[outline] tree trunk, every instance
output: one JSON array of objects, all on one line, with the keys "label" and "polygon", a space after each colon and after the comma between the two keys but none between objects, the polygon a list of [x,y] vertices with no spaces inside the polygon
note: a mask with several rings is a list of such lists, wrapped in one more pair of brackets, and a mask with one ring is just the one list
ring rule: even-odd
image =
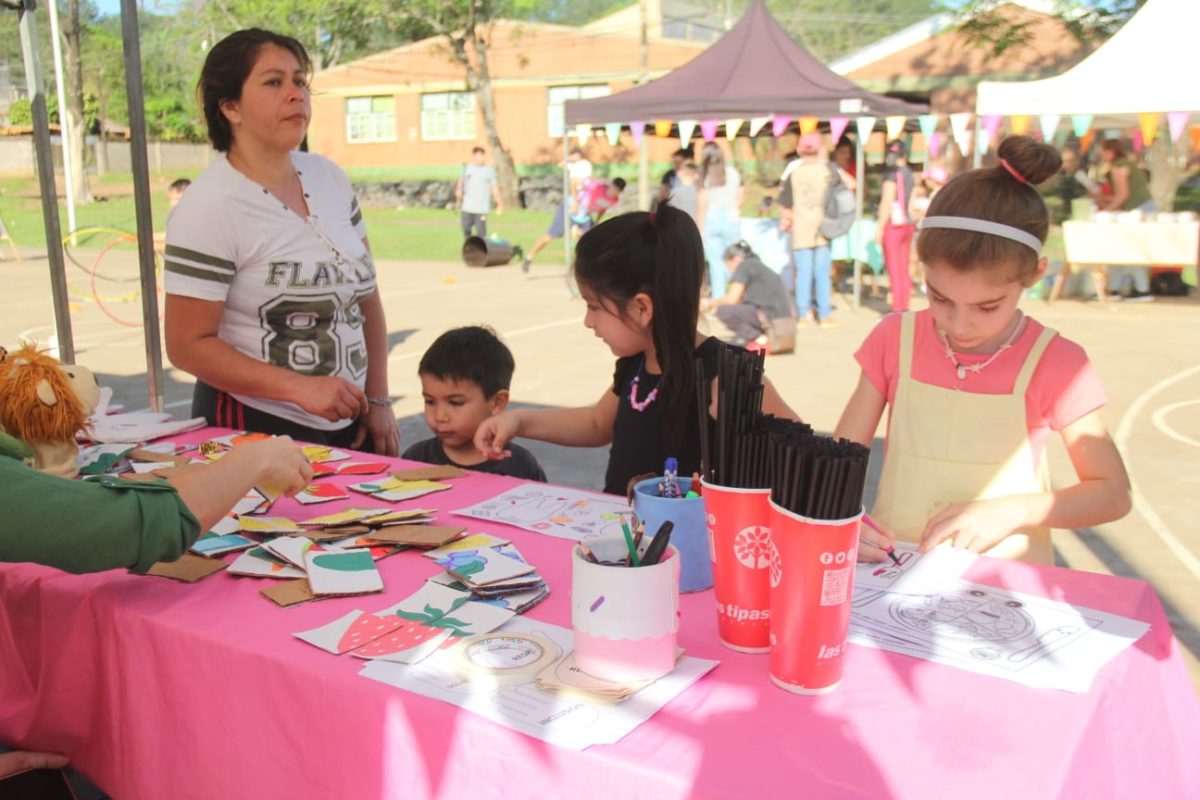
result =
[{"label": "tree trunk", "polygon": [[1149,189],[1159,211],[1168,212],[1174,210],[1174,202],[1177,191],[1186,176],[1186,166],[1188,158],[1188,139],[1185,135],[1172,145],[1168,136],[1160,135],[1146,151],[1145,162],[1150,174]]},{"label": "tree trunk", "polygon": [[518,182],[514,161],[511,155],[504,147],[500,138],[497,125],[495,104],[487,57],[487,43],[478,35],[474,35],[474,43],[479,66],[475,73],[475,93],[482,109],[488,141],[494,159],[500,191],[506,207],[512,209],[519,208]]},{"label": "tree trunk", "polygon": [[106,97],[104,91],[104,74],[102,69],[98,75],[97,85],[99,124],[98,138],[95,152],[97,175],[106,175],[109,171],[109,165],[105,127],[107,107]]},{"label": "tree trunk", "polygon": [[65,116],[60,113],[60,121],[68,132],[72,151],[72,181],[77,204],[88,204],[94,201],[86,176],[86,124],[84,114],[83,78],[81,66],[81,32],[79,10],[79,0],[68,0],[68,12],[61,30],[63,41],[67,91],[67,107]]}]

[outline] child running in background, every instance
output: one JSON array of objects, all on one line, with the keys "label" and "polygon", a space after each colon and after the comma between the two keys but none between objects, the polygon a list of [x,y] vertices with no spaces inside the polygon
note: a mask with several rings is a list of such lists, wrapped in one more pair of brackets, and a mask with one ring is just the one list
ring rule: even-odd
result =
[{"label": "child running in background", "polygon": [[[687,214],[663,202],[655,214],[636,212],[621,215],[585,233],[577,245],[574,272],[587,307],[583,323],[608,345],[617,359],[612,383],[594,405],[562,410],[518,409],[485,419],[475,435],[475,445],[489,459],[507,458],[512,438],[520,436],[564,445],[594,447],[612,443],[603,491],[624,496],[630,478],[647,473],[661,473],[666,456],[678,458],[680,475],[689,475],[700,468],[699,418],[696,407],[696,360],[702,361],[703,378],[715,382],[720,341],[697,332],[701,284],[707,267],[698,227]],[[765,382],[764,412],[796,418],[768,381]]]},{"label": "child running in background", "polygon": [[515,363],[510,351],[489,327],[469,326],[450,330],[438,337],[423,355],[418,368],[424,400],[426,422],[435,436],[414,444],[403,453],[403,458],[438,465],[452,465],[472,470],[544,482],[546,476],[533,454],[519,446],[510,446],[511,457],[501,462],[480,457],[473,443],[477,430],[484,421],[506,409],[509,401],[509,391]]},{"label": "child running in background", "polygon": [[[835,435],[870,444],[885,406],[890,408],[885,457],[874,517],[900,540],[918,542],[925,552],[943,542],[992,555],[1053,564],[1050,528],[1084,528],[1119,519],[1131,508],[1130,487],[1124,464],[1099,415],[1108,398],[1083,348],[1023,314],[1017,307],[1022,291],[1044,276],[1047,261],[1040,253],[1049,229],[1048,211],[1035,186],[1057,173],[1061,159],[1054,148],[1017,135],[999,145],[999,166],[967,172],[952,179],[931,201],[917,246],[924,266],[930,309],[884,317],[854,356],[862,368],[861,379],[838,424]],[[1060,433],[1080,481],[1066,488],[1050,490],[1044,450],[1052,430]],[[864,529],[860,560],[882,561],[889,537]]]}]

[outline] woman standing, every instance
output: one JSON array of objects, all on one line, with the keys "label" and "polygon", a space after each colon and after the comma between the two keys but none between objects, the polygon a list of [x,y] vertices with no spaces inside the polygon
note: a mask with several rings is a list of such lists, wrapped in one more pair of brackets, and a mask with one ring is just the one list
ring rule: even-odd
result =
[{"label": "woman standing", "polygon": [[708,142],[702,147],[696,218],[699,223],[708,271],[711,298],[720,298],[726,294],[726,275],[723,259],[724,252],[730,246],[741,240],[740,209],[744,199],[744,190],[739,172],[732,166],[726,164],[723,152],[717,142]]},{"label": "woman standing", "polygon": [[912,282],[909,272],[910,250],[915,230],[909,210],[909,205],[914,185],[914,176],[907,164],[907,148],[903,142],[895,140],[888,145],[885,163],[887,170],[883,181],[876,233],[876,241],[882,248],[892,296],[891,306],[893,311],[908,311]]},{"label": "woman standing", "polygon": [[364,222],[348,180],[338,167],[323,157],[299,151],[311,116],[308,54],[297,40],[256,28],[232,33],[209,51],[198,84],[210,140],[219,155],[193,184],[168,219],[165,258],[165,336],[168,355],[174,365],[197,376],[192,412],[214,425],[288,435],[300,440],[355,448],[368,446],[380,454],[399,455],[399,436],[388,393],[386,324]]}]

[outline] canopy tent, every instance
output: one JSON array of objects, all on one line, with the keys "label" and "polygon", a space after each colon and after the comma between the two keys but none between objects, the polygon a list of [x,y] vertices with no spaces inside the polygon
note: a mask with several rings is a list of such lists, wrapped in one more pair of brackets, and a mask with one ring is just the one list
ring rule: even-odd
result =
[{"label": "canopy tent", "polygon": [[1200,28],[1200,3],[1195,0],[1149,0],[1113,37],[1080,63],[1063,74],[1047,79],[1024,82],[982,82],[978,85],[976,111],[977,115],[1050,114],[1092,114],[1099,124],[1106,124],[1104,117],[1135,115],[1144,112],[1181,112],[1200,111],[1200,82],[1194,81],[1196,33]]},{"label": "canopy tent", "polygon": [[723,37],[691,61],[660,78],[617,94],[588,100],[568,101],[564,107],[567,125],[614,123],[658,119],[749,118],[780,114],[809,117],[915,115],[926,113],[926,107],[869,92],[831,70],[800,46],[775,21],[762,0],[756,0],[738,22]]}]

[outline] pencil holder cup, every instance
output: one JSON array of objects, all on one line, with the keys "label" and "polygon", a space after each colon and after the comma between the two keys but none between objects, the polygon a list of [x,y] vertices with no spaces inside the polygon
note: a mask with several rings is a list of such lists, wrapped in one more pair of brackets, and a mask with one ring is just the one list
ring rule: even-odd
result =
[{"label": "pencil holder cup", "polygon": [[[639,520],[644,523],[646,536],[652,536],[666,520],[673,523],[670,541],[680,552],[680,592],[704,591],[713,585],[712,562],[710,558],[703,497],[683,498],[660,497],[657,491],[662,478],[652,478],[640,482],[635,486],[633,506]],[[691,478],[679,478],[678,482],[683,495],[692,490]]]},{"label": "pencil holder cup", "polygon": [[579,669],[595,678],[620,682],[655,679],[672,672],[676,661],[676,637],[679,625],[679,580],[680,558],[677,550],[671,545],[657,564],[634,567],[624,565],[623,560],[629,552],[623,536],[602,536],[586,540],[585,544],[600,561],[622,562],[617,564],[594,563],[588,560],[578,546],[574,547],[572,559],[572,618],[575,637],[575,659]]},{"label": "pencil holder cup", "polygon": [[722,487],[704,482],[703,491],[718,618],[718,636],[723,645],[740,652],[761,653],[770,650],[770,590],[768,569],[770,562],[770,534],[769,489],[746,489]]},{"label": "pencil holder cup", "polygon": [[770,624],[770,676],[776,685],[786,690],[802,694],[822,694],[832,691],[841,681],[850,614],[862,512],[842,520],[818,520],[802,517],[770,501],[772,552],[770,572],[771,619]]}]

